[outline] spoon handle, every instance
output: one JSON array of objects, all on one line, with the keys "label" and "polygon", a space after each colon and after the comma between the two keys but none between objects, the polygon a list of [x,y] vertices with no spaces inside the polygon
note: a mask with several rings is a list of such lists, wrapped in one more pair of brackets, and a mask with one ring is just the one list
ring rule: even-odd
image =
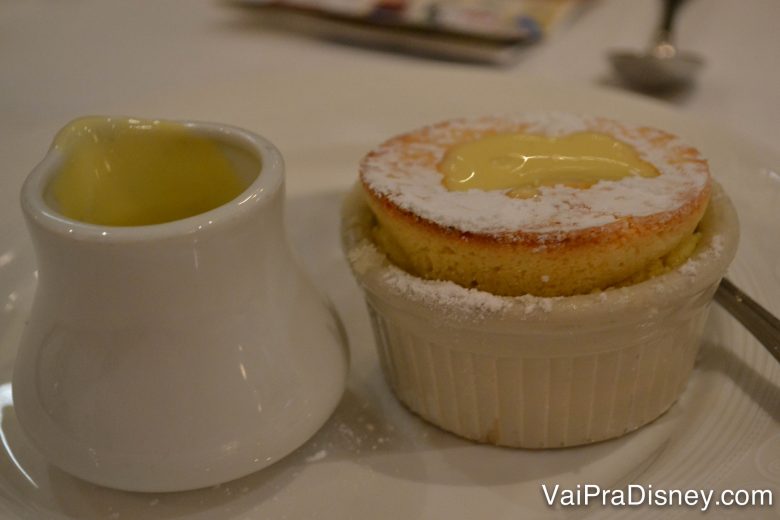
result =
[{"label": "spoon handle", "polygon": [[673,25],[677,11],[684,1],[685,0],[664,0],[663,11],[658,36],[660,41],[671,41],[673,28]]},{"label": "spoon handle", "polygon": [[767,350],[780,362],[780,320],[740,290],[729,279],[723,278],[715,294],[716,301],[733,316],[764,345]]}]

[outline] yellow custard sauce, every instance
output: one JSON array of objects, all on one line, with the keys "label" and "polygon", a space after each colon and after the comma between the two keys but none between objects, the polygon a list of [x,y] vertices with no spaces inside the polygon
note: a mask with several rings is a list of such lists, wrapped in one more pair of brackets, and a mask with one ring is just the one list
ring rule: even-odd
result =
[{"label": "yellow custard sauce", "polygon": [[471,189],[490,190],[509,190],[509,196],[524,198],[535,196],[539,187],[563,184],[575,188],[587,188],[600,181],[616,181],[628,176],[654,177],[660,174],[653,165],[641,159],[634,148],[605,134],[594,132],[579,132],[559,137],[520,133],[496,134],[473,141],[459,144],[450,148],[439,165],[439,169],[444,176],[444,185],[450,191],[466,191]]},{"label": "yellow custard sauce", "polygon": [[125,118],[89,117],[73,121],[56,136],[54,145],[64,156],[61,168],[47,187],[47,197],[58,211],[66,217],[88,223],[109,226],[137,226],[163,223],[196,215],[215,208],[235,198],[248,187],[252,180],[240,177],[228,156],[216,140],[195,132],[182,124],[166,121]]}]

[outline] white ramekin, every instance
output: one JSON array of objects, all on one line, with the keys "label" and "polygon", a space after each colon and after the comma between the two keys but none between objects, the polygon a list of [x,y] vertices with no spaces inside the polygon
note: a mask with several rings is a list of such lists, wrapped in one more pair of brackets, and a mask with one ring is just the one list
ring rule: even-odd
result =
[{"label": "white ramekin", "polygon": [[446,282],[421,280],[392,265],[370,240],[373,217],[358,186],[345,200],[342,218],[342,240],[354,274],[365,293],[382,368],[395,394],[409,409],[442,428],[472,440],[514,447],[547,448],[580,445],[617,437],[651,422],[671,406],[683,390],[694,364],[712,296],[736,251],[739,226],[734,208],[717,183],[708,209],[700,225],[702,240],[691,258],[678,269],[639,284],[592,294],[553,298],[496,296]]}]

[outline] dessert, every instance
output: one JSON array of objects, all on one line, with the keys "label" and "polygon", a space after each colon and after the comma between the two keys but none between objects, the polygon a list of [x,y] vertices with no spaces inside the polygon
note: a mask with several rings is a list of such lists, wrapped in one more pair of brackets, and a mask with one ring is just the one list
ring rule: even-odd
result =
[{"label": "dessert", "polygon": [[655,419],[677,399],[692,369],[711,296],[734,254],[738,235],[735,212],[720,188],[711,181],[707,164],[698,151],[665,131],[623,124],[602,118],[549,113],[443,122],[391,139],[367,155],[361,164],[360,181],[344,205],[343,238],[350,264],[366,296],[384,372],[399,399],[419,415],[448,430],[477,441],[533,448],[572,446],[619,436]]},{"label": "dessert", "polygon": [[667,254],[689,237],[703,214],[711,190],[707,165],[695,149],[679,143],[675,136],[656,129],[628,126],[608,119],[549,115],[512,118],[484,118],[472,121],[448,121],[391,139],[369,154],[361,164],[361,182],[380,227],[377,238],[393,262],[413,274],[429,279],[446,279],[495,294],[514,296],[525,294],[556,296],[586,293],[618,284]]}]

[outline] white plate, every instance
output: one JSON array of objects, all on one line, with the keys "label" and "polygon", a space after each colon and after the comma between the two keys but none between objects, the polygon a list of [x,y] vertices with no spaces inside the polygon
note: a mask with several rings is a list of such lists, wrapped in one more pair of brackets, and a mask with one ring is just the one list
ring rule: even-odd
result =
[{"label": "white plate", "polygon": [[[34,284],[32,253],[15,207],[3,207],[0,217],[0,349],[0,397],[3,401],[0,458],[0,519],[35,518],[131,519],[164,518],[208,519],[481,518],[624,517],[696,516],[696,508],[611,509],[598,507],[557,510],[546,507],[539,484],[570,486],[593,484],[612,489],[631,483],[646,483],[658,488],[701,489],[773,489],[775,504],[780,500],[780,366],[722,310],[715,308],[708,325],[706,343],[690,384],[678,404],[658,421],[624,438],[587,447],[553,451],[522,451],[476,445],[439,431],[410,414],[396,402],[380,374],[364,304],[341,255],[337,234],[339,197],[355,177],[356,162],[367,149],[390,135],[431,121],[462,115],[540,108],[596,113],[676,131],[701,148],[738,208],[743,232],[740,250],[729,276],[777,315],[780,311],[780,174],[780,157],[709,125],[692,121],[659,104],[616,92],[514,79],[506,74],[393,62],[359,71],[298,71],[298,77],[248,76],[242,82],[205,85],[169,99],[137,100],[134,106],[116,107],[118,113],[136,109],[135,115],[216,120],[250,128],[274,140],[287,157],[289,190],[288,221],[291,238],[304,264],[334,301],[346,325],[352,348],[352,368],[347,392],[334,416],[310,442],[281,462],[254,475],[213,489],[165,495],[131,494],[99,488],[77,480],[46,464],[22,439],[13,412],[9,381],[17,341],[30,305]],[[773,508],[712,509],[707,518],[777,518],[778,505]],[[0,181],[3,201],[20,182],[20,175]],[[47,142],[25,143],[43,150]],[[46,135],[40,127],[30,136]],[[48,124],[51,131],[64,122]]]}]

